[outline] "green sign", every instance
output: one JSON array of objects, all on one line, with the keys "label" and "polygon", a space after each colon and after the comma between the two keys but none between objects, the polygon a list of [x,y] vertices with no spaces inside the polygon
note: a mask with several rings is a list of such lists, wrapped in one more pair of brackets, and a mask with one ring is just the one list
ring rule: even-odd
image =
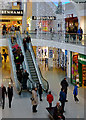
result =
[{"label": "green sign", "polygon": [[86,55],[79,54],[78,58],[78,62],[80,62],[82,64],[86,65]]}]

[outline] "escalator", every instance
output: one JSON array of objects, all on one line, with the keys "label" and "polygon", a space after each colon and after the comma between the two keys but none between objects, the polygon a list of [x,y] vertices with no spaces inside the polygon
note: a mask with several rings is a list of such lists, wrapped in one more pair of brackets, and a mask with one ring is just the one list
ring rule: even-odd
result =
[{"label": "escalator", "polygon": [[27,44],[27,50],[25,53],[22,42],[23,40],[20,34],[18,34],[18,39],[20,42],[24,53],[26,58],[27,68],[28,66],[28,73],[29,71],[31,81],[33,81],[37,87],[39,83],[40,84],[41,84],[44,91],[47,92],[48,92],[49,88],[49,84],[48,84],[47,80],[44,79],[42,75],[39,67],[36,61],[36,59],[33,48],[31,43]]},{"label": "escalator", "polygon": [[[8,48],[10,60],[12,68],[11,75],[12,73],[12,80],[13,80],[15,84],[14,84],[16,89],[19,94],[20,94],[20,93],[22,90],[22,84],[19,82],[16,71],[16,66],[14,60],[14,56],[12,50],[12,46],[14,46],[17,41],[17,43],[20,47],[20,44],[18,40],[16,39],[15,38],[12,45],[11,41],[11,37],[9,34],[8,44]],[[29,79],[27,81],[27,90],[31,92],[33,87],[36,85]],[[27,69],[26,68],[24,61],[23,64],[23,70]]]}]

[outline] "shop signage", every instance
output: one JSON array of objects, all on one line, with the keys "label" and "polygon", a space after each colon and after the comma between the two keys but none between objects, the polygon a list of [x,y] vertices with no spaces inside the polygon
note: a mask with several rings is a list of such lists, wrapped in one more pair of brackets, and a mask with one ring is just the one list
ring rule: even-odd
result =
[{"label": "shop signage", "polygon": [[23,10],[0,10],[0,15],[4,15],[13,16],[11,15],[16,16],[23,16]]},{"label": "shop signage", "polygon": [[32,20],[56,20],[56,17],[54,16],[32,16]]},{"label": "shop signage", "polygon": [[66,18],[73,18],[73,14],[68,14],[67,13]]},{"label": "shop signage", "polygon": [[81,53],[78,57],[78,61],[82,64],[85,64],[86,66],[86,56],[85,55],[81,55]]}]

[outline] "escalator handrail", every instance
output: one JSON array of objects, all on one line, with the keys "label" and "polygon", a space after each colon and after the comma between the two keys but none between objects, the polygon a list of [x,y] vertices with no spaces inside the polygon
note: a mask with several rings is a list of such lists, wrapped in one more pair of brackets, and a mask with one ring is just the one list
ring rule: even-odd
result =
[{"label": "escalator handrail", "polygon": [[[38,68],[40,72],[41,78],[47,83],[47,87],[46,91],[50,90],[49,89],[49,84],[47,80],[45,79],[44,78],[39,67],[39,66],[38,64]],[[36,60],[36,56],[33,49],[32,44],[31,42],[31,44],[32,50],[35,58]],[[45,90],[44,89],[44,91],[45,91]]]},{"label": "escalator handrail", "polygon": [[[22,44],[22,40],[21,42],[22,39],[20,35],[20,39],[21,38],[19,41],[19,36],[17,36],[18,40],[17,38],[18,42],[20,42],[21,46],[21,49],[24,56],[25,62],[26,60],[25,66],[28,66],[25,54],[23,45]],[[31,84],[32,82],[33,87],[35,83],[31,80],[31,78],[30,76],[28,80]],[[26,69],[28,72],[29,74],[29,71],[27,67],[26,68]],[[18,35],[17,33],[16,35]]]},{"label": "escalator handrail", "polygon": [[[14,61],[14,57],[12,52],[11,41],[10,37],[9,35],[8,42],[9,46],[8,44],[9,47],[11,59],[13,69],[14,77],[16,85],[17,91],[18,89],[18,87],[20,87],[20,92],[21,90],[21,84],[18,80],[17,78],[16,69]],[[20,86],[18,86],[18,85],[19,85]]]},{"label": "escalator handrail", "polygon": [[[48,81],[43,78],[41,71],[37,63],[38,62],[36,62],[40,75],[40,76],[47,84],[47,89],[43,89],[45,88],[42,89],[46,92],[48,92],[49,88],[49,84]],[[32,46],[32,42],[30,45],[31,45],[32,52],[35,58],[36,61],[36,57]],[[21,34],[20,37],[22,40]],[[41,82],[41,84],[42,84],[42,83]]]}]

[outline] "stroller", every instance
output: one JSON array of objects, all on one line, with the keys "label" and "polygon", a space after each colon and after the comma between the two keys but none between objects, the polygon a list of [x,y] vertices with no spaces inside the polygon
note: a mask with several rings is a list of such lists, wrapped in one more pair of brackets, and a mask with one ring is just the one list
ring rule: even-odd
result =
[{"label": "stroller", "polygon": [[2,106],[2,88],[0,86],[0,106]]}]

